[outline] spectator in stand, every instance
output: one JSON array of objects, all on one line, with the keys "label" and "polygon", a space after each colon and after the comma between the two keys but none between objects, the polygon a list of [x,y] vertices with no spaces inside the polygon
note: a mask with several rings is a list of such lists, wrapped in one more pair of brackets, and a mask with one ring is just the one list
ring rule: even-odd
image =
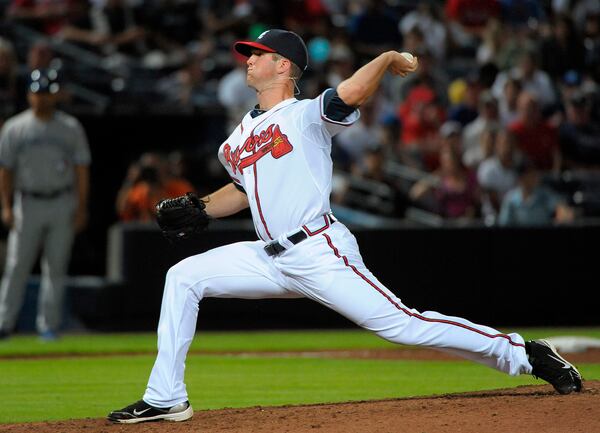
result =
[{"label": "spectator in stand", "polygon": [[397,22],[394,16],[391,15],[386,8],[386,4],[384,0],[366,0],[364,8],[358,13],[350,18],[349,29],[348,29],[353,41],[354,50],[361,56],[367,58],[371,58],[388,50],[393,49],[402,45],[402,36],[398,29]]},{"label": "spectator in stand", "polygon": [[563,77],[566,72],[570,70],[582,71],[585,63],[585,49],[582,40],[577,33],[572,20],[568,15],[559,15],[554,17],[552,24],[552,34],[543,40],[541,46],[541,68],[546,71],[553,80],[556,80]]},{"label": "spectator in stand", "polygon": [[566,121],[559,128],[559,134],[560,146],[565,162],[566,168],[591,168],[600,169],[600,126],[596,123],[591,121],[591,101],[580,91],[572,94],[566,102]]},{"label": "spectator in stand", "polygon": [[537,65],[536,52],[532,50],[526,50],[521,56],[517,66],[510,70],[499,73],[492,88],[493,95],[500,100],[505,85],[509,78],[515,78],[521,81],[523,89],[535,95],[543,108],[551,107],[555,104],[557,99],[552,81],[547,73],[539,69]]},{"label": "spectator in stand", "polygon": [[462,133],[463,129],[460,123],[454,120],[448,120],[442,124],[439,131],[440,142],[439,149],[443,149],[447,147],[451,148],[455,153],[460,155],[462,151],[463,144],[462,143]]},{"label": "spectator in stand", "polygon": [[27,66],[29,70],[40,69],[45,69],[50,68],[52,62],[54,58],[54,53],[51,47],[47,42],[43,41],[38,41],[31,46],[28,52],[27,57]]},{"label": "spectator in stand", "polygon": [[228,130],[231,131],[238,125],[239,121],[256,103],[256,92],[247,85],[246,80],[247,71],[246,58],[242,56],[234,50],[232,50],[235,63],[235,67],[221,78],[218,84],[217,95],[219,103],[226,108],[228,117]]},{"label": "spectator in stand", "polygon": [[92,20],[92,4],[87,0],[74,0],[71,7],[64,26],[58,35],[63,39],[93,52],[102,53],[104,45],[109,42],[109,38],[108,34],[100,31],[94,27]]},{"label": "spectator in stand", "polygon": [[489,91],[483,91],[479,97],[479,114],[475,120],[467,125],[463,130],[462,136],[463,150],[463,163],[469,167],[477,166],[484,158],[481,145],[483,132],[491,129],[499,127],[498,110],[497,101]]},{"label": "spectator in stand", "polygon": [[200,30],[200,23],[198,19],[198,13],[196,1],[191,0],[156,0],[146,7],[147,23],[147,28],[150,34],[153,43],[155,47],[167,54],[184,52],[187,45],[197,37]]},{"label": "spectator in stand", "polygon": [[447,0],[445,6],[446,15],[452,22],[457,23],[467,32],[473,34],[480,35],[489,20],[499,18],[501,13],[500,3],[496,0]]},{"label": "spectator in stand", "polygon": [[548,225],[554,223],[568,223],[573,221],[575,216],[574,210],[566,204],[556,193],[541,185],[539,171],[531,162],[524,160],[517,166],[518,186],[507,193],[502,203],[498,223],[503,226],[515,225],[526,226]]},{"label": "spectator in stand", "polygon": [[501,126],[505,127],[512,123],[518,119],[518,113],[517,104],[518,98],[522,90],[522,86],[521,81],[515,78],[508,78],[505,83],[499,96],[494,94],[498,101],[499,118]]},{"label": "spectator in stand", "polygon": [[[405,40],[405,48],[406,46],[406,39],[411,32],[417,30],[423,35],[426,46],[436,60],[441,61],[445,60],[446,50],[446,29],[440,18],[437,3],[430,0],[418,2],[416,8],[403,16],[399,23],[399,28]],[[417,52],[413,49],[405,49],[405,51],[411,52]]]},{"label": "spectator in stand", "polygon": [[418,53],[426,43],[425,40],[425,33],[421,30],[419,26],[415,25],[403,34],[403,42],[402,51],[413,53]]},{"label": "spectator in stand", "polygon": [[136,23],[140,20],[136,15],[136,11],[124,0],[107,0],[103,3],[95,4],[92,10],[92,21],[94,29],[108,38],[109,43],[103,46],[105,54],[113,54],[117,52],[132,57],[140,57],[145,54],[147,50],[146,42],[146,31]]},{"label": "spectator in stand", "polygon": [[537,99],[534,94],[524,91],[519,95],[517,104],[518,108],[518,119],[507,127],[516,137],[516,141],[517,147],[538,169],[559,171],[561,167],[561,157],[558,139],[558,130],[551,123],[544,119]]},{"label": "spectator in stand", "polygon": [[525,51],[538,51],[538,43],[535,38],[527,28],[523,29],[514,29],[501,22],[501,42],[498,50],[493,60],[501,71],[510,70],[516,66]]},{"label": "spectator in stand", "polygon": [[361,163],[354,166],[352,176],[344,176],[339,172],[333,176],[332,201],[336,204],[366,211],[371,213],[388,216],[397,216],[405,211],[406,200],[384,170],[386,159],[384,148],[380,144],[376,143],[365,149]]},{"label": "spectator in stand", "polygon": [[414,87],[425,85],[433,90],[442,105],[446,106],[448,102],[447,99],[447,91],[449,84],[449,80],[447,75],[442,68],[438,66],[431,54],[428,50],[421,48],[414,53],[418,57],[419,63],[419,67],[416,72],[401,80],[394,80],[394,82],[389,88],[389,92],[392,98],[392,101],[398,104],[402,103],[407,99],[409,94]]},{"label": "spectator in stand", "polygon": [[398,114],[401,124],[401,130],[399,152],[401,159],[405,164],[430,171],[437,167],[439,148],[438,144],[439,138],[439,129],[445,119],[445,113],[442,106],[438,101],[435,92],[429,87],[425,85],[420,85],[411,89],[405,101],[399,106]]},{"label": "spectator in stand", "polygon": [[567,0],[567,6],[563,12],[570,12],[574,19],[578,27],[581,28],[585,26],[585,21],[587,17],[595,15],[600,17],[600,4],[595,0]]},{"label": "spectator in stand", "polygon": [[447,19],[448,30],[452,51],[460,55],[472,55],[476,52],[478,41],[483,33],[487,23],[491,19],[499,19],[501,10],[498,0],[447,0],[445,6],[445,11]]},{"label": "spectator in stand", "polygon": [[352,128],[346,128],[335,136],[334,141],[348,158],[353,172],[359,172],[363,170],[361,166],[365,163],[366,151],[378,146],[381,130],[377,121],[374,110],[374,99],[371,99],[361,106],[361,115],[358,121],[356,121]]},{"label": "spectator in stand", "polygon": [[155,218],[155,206],[162,198],[173,198],[195,190],[187,180],[175,176],[169,171],[167,161],[160,155],[153,153],[146,153],[130,166],[125,180],[118,194],[116,205],[118,215],[122,221],[152,222]]},{"label": "spectator in stand", "polygon": [[336,88],[343,80],[352,75],[352,74],[355,69],[355,60],[353,52],[347,46],[347,40],[341,38],[332,40],[329,59],[329,63],[326,68],[327,74],[327,85],[332,88]]},{"label": "spectator in stand", "polygon": [[572,95],[577,93],[581,93],[581,86],[582,84],[581,75],[578,71],[570,70],[565,73],[557,83],[559,91],[561,101],[563,106],[561,107],[564,112],[564,103],[570,99]]},{"label": "spectator in stand", "polygon": [[8,40],[0,37],[0,128],[6,119],[15,113],[17,102],[17,61],[12,43]]},{"label": "spectator in stand", "polygon": [[411,199],[415,201],[423,201],[429,193],[435,198],[435,211],[445,218],[456,219],[471,219],[477,216],[479,205],[479,195],[477,181],[475,175],[463,166],[460,159],[460,155],[448,146],[442,149],[440,153],[440,167],[432,176],[423,179],[414,184],[409,193]]},{"label": "spectator in stand", "polygon": [[70,4],[69,0],[13,0],[7,12],[7,19],[17,22],[49,35],[54,35],[59,32],[65,23],[66,17],[68,13]]},{"label": "spectator in stand", "polygon": [[478,80],[480,84],[481,90],[490,90],[493,85],[498,74],[499,70],[498,66],[492,62],[488,62],[480,65],[477,72]]},{"label": "spectator in stand", "polygon": [[181,113],[192,113],[199,107],[209,105],[216,100],[216,95],[211,93],[213,89],[208,87],[205,80],[206,76],[203,66],[204,56],[200,53],[195,53],[189,55],[186,63],[184,67],[161,79],[156,84],[155,90],[163,99],[162,103],[164,107],[169,107],[174,111]]},{"label": "spectator in stand", "polygon": [[[280,15],[283,15],[284,28],[288,29],[297,33],[301,33],[307,31],[312,34],[319,33],[316,28],[323,19],[328,17],[328,7],[332,5],[320,0],[289,0],[281,3],[281,11]],[[266,2],[269,7],[273,7],[268,3],[278,3],[276,2]],[[260,2],[253,1],[253,3],[259,4]]]},{"label": "spectator in stand", "polygon": [[459,122],[463,127],[476,119],[478,115],[478,102],[481,89],[478,79],[474,76],[469,76],[465,81],[464,79],[465,85],[464,94],[463,94],[460,102],[450,107],[448,111],[448,119]]},{"label": "spectator in stand", "polygon": [[545,13],[542,4],[539,0],[500,0],[503,21],[514,31],[520,28],[530,27],[537,28],[538,23],[545,20]]},{"label": "spectator in stand", "polygon": [[501,22],[496,19],[489,19],[482,33],[482,40],[477,49],[476,56],[477,61],[480,65],[492,62],[496,64],[500,63],[498,59],[503,42],[503,28]]},{"label": "spectator in stand", "polygon": [[482,214],[487,225],[494,224],[500,209],[502,201],[506,193],[516,187],[517,183],[517,175],[516,171],[517,157],[515,149],[515,137],[509,132],[505,130],[499,130],[495,135],[494,153],[483,161],[479,166],[477,172],[477,179],[482,191]]},{"label": "spectator in stand", "polygon": [[597,84],[600,82],[600,11],[593,14],[588,14],[585,18],[583,30],[583,35],[585,51],[585,66],[587,72]]}]

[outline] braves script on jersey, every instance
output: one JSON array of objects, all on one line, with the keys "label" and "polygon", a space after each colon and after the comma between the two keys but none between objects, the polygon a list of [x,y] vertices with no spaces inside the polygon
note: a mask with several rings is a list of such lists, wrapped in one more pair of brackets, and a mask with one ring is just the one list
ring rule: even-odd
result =
[{"label": "braves script on jersey", "polygon": [[234,131],[220,148],[219,157],[234,182],[245,189],[248,197],[256,231],[261,240],[268,241],[297,228],[329,211],[332,173],[331,148],[331,138],[345,126],[351,125],[359,116],[358,110],[342,122],[328,120],[323,111],[323,94],[316,99],[299,101],[293,98],[281,102],[263,114],[254,118],[248,113]]}]

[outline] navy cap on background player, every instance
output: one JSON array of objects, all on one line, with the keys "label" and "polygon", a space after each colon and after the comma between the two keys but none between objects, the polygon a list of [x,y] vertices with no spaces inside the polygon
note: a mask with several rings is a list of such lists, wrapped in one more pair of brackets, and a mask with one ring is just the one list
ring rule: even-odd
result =
[{"label": "navy cap on background player", "polygon": [[59,92],[60,88],[58,72],[54,69],[36,69],[30,72],[29,79],[28,90],[33,93],[48,93],[55,94]]},{"label": "navy cap on background player", "polygon": [[241,54],[250,58],[252,49],[259,49],[267,52],[276,53],[288,59],[294,63],[304,72],[308,64],[308,51],[303,39],[294,32],[278,29],[264,31],[255,41],[239,41],[234,44],[234,49]]}]

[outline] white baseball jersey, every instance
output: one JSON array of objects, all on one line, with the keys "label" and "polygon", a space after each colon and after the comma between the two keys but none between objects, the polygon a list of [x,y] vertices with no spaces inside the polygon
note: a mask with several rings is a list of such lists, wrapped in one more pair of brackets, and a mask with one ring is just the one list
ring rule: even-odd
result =
[{"label": "white baseball jersey", "polygon": [[314,99],[300,100],[292,98],[283,101],[254,119],[249,112],[219,149],[219,158],[234,182],[246,190],[257,235],[264,241],[272,240],[330,211],[330,197],[332,182],[331,138],[343,128],[349,126],[359,118],[359,110],[354,111],[342,123],[326,118],[323,106],[323,94]]}]

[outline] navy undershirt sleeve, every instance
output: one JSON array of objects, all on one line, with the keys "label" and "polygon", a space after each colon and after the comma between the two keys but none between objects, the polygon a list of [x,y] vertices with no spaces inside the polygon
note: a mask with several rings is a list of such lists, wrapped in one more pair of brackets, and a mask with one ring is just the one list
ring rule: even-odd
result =
[{"label": "navy undershirt sleeve", "polygon": [[325,91],[323,96],[324,100],[323,101],[324,113],[328,119],[336,121],[343,121],[345,118],[356,110],[356,107],[348,106],[339,96],[336,89],[329,89]]}]

